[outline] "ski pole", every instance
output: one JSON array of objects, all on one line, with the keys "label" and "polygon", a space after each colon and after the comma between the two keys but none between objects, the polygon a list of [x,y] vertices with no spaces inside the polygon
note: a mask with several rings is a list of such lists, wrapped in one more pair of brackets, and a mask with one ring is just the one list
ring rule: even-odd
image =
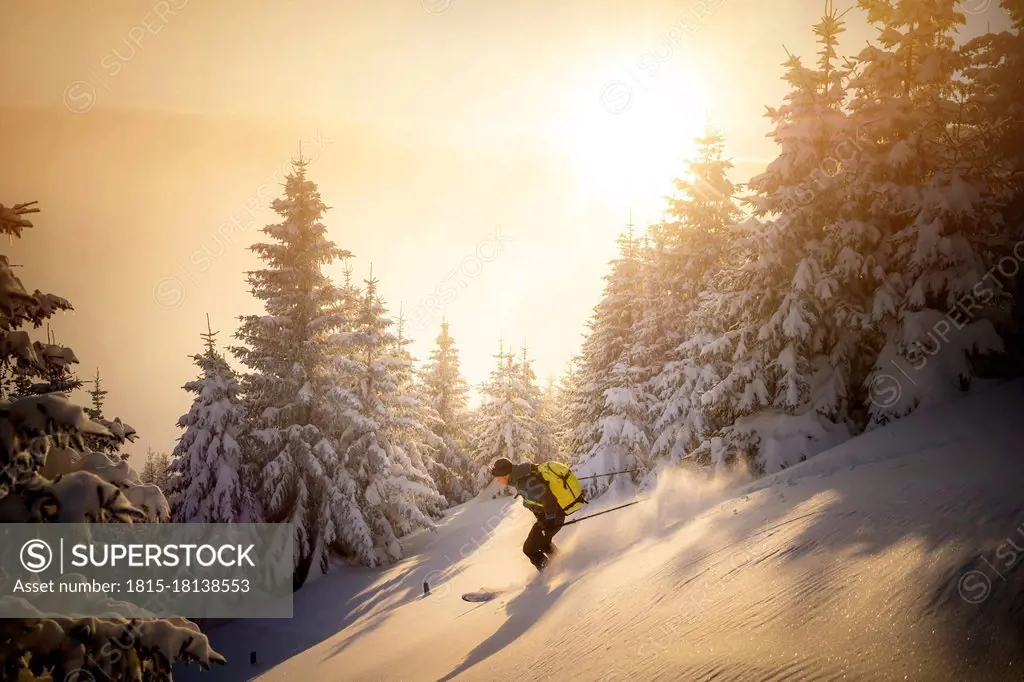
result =
[{"label": "ski pole", "polygon": [[586,480],[601,477],[634,472],[642,470],[639,468],[632,469],[602,474],[599,474],[582,477],[578,477],[578,480]]},{"label": "ski pole", "polygon": [[614,511],[646,501],[651,498],[644,498],[599,512],[565,523],[562,527],[569,525]]}]

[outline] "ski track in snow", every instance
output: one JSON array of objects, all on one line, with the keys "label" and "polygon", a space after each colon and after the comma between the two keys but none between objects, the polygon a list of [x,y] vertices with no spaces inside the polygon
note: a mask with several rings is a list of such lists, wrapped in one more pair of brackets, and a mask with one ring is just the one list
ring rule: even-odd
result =
[{"label": "ski track in snow", "polygon": [[[182,680],[491,680],[495,679],[656,680],[1024,680],[1024,566],[1024,534],[1024,382],[1015,381],[915,415],[849,441],[802,464],[758,481],[715,485],[682,470],[665,474],[648,502],[566,528],[556,539],[562,553],[544,574],[538,576],[520,552],[532,517],[509,498],[475,500],[453,510],[438,533],[424,532],[406,540],[407,560],[385,570],[337,568],[296,593],[294,620],[232,622],[207,631],[214,647],[226,655],[230,665],[202,674],[182,670]],[[465,591],[508,588],[492,601],[473,605],[459,599]],[[590,514],[623,501],[601,498],[579,514]],[[429,577],[433,594],[422,596],[422,582]],[[260,665],[249,666],[249,651],[256,649]]]}]

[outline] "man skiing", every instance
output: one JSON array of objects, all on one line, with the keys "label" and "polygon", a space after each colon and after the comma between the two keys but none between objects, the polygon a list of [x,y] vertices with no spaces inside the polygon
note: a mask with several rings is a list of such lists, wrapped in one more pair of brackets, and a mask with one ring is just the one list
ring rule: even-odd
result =
[{"label": "man skiing", "polygon": [[543,570],[557,550],[551,541],[554,536],[564,525],[567,512],[551,487],[552,466],[565,469],[565,474],[554,473],[555,480],[561,479],[565,484],[566,492],[562,495],[573,502],[567,506],[569,514],[584,503],[577,479],[567,467],[554,462],[541,465],[548,476],[544,475],[540,467],[529,462],[514,464],[506,458],[500,457],[492,464],[491,473],[500,484],[513,486],[523,498],[524,506],[535,514],[536,520],[523,546],[523,551],[538,571]]}]

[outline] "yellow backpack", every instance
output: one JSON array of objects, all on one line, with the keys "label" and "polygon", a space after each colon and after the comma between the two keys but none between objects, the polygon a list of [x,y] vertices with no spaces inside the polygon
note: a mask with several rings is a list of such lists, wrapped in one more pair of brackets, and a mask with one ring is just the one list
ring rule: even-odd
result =
[{"label": "yellow backpack", "polygon": [[577,477],[568,466],[556,461],[548,461],[537,466],[538,471],[547,483],[566,515],[570,515],[581,508],[586,502],[581,485]]}]

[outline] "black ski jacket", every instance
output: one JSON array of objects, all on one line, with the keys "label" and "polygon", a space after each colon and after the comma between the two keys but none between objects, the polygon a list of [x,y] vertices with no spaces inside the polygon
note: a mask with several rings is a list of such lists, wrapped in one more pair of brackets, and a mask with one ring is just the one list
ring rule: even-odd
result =
[{"label": "black ski jacket", "polygon": [[565,514],[547,482],[540,474],[535,465],[528,463],[522,463],[514,466],[508,482],[515,487],[524,500],[524,506],[536,515],[538,519],[550,521],[559,518],[564,518]]}]

